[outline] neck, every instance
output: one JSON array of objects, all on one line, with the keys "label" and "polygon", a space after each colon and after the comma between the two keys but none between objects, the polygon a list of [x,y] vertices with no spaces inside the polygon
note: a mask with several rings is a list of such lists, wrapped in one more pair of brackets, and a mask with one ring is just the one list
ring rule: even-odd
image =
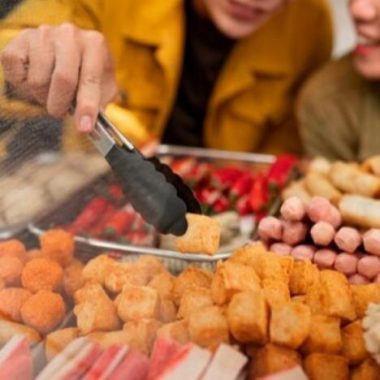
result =
[{"label": "neck", "polygon": [[192,1],[192,5],[194,9],[199,15],[200,16],[205,18],[209,18],[208,12],[203,0],[190,0]]}]

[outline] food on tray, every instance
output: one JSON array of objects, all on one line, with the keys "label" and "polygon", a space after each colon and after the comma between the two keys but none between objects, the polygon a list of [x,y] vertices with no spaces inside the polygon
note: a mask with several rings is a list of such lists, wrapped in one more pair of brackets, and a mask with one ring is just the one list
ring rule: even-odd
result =
[{"label": "food on tray", "polygon": [[21,273],[23,269],[23,263],[17,256],[9,254],[10,255],[4,255],[0,257],[0,278],[5,286],[16,286],[20,284],[20,279]]},{"label": "food on tray", "polygon": [[70,264],[66,266],[64,270],[63,287],[65,294],[69,296],[69,297],[73,297],[74,293],[83,285],[83,279],[82,274],[84,265],[78,260],[74,259]]},{"label": "food on tray", "polygon": [[162,337],[170,339],[178,342],[184,344],[190,341],[188,329],[188,324],[186,320],[182,319],[181,320],[165,324],[157,330],[157,337]]},{"label": "food on tray", "polygon": [[349,361],[350,365],[354,365],[363,362],[370,355],[366,349],[364,340],[363,335],[363,329],[360,320],[352,323],[346,326],[342,330],[342,344],[343,342],[342,350],[343,356]]},{"label": "food on tray", "polygon": [[32,293],[28,290],[21,288],[8,288],[0,290],[0,318],[16,322],[22,322],[21,314],[20,311],[22,306],[27,299],[32,296]]},{"label": "food on tray", "polygon": [[190,315],[194,312],[205,308],[213,305],[213,299],[211,295],[211,290],[203,287],[194,286],[185,292],[181,300],[180,306],[178,312],[178,317],[181,318],[188,319]]},{"label": "food on tray", "polygon": [[320,174],[311,172],[306,175],[305,180],[305,186],[310,195],[315,196],[321,196],[327,199],[333,203],[333,204],[337,204],[341,198],[342,194],[326,177]]},{"label": "food on tray", "polygon": [[370,353],[373,359],[380,365],[380,340],[379,336],[380,322],[380,303],[370,303],[366,311],[365,317],[362,321],[362,325],[364,332],[363,336],[366,350]]},{"label": "food on tray", "polygon": [[258,380],[308,380],[307,376],[303,370],[300,366],[296,366],[291,369],[283,371],[279,373],[259,378]]},{"label": "food on tray", "polygon": [[8,240],[0,242],[0,257],[4,256],[5,255],[10,255],[18,257],[22,262],[26,261],[27,257],[26,253],[27,253],[26,249],[24,245],[21,241],[14,239],[10,239],[12,240]]},{"label": "food on tray", "polygon": [[59,330],[52,332],[46,336],[44,344],[45,346],[45,355],[47,360],[50,361],[63,350],[68,345],[79,336],[79,328],[70,327],[72,328],[67,328]]},{"label": "food on tray", "polygon": [[304,367],[307,375],[309,376],[310,380],[331,379],[349,379],[349,370],[348,361],[344,357],[340,356],[321,353],[312,353],[306,357],[304,363]]}]

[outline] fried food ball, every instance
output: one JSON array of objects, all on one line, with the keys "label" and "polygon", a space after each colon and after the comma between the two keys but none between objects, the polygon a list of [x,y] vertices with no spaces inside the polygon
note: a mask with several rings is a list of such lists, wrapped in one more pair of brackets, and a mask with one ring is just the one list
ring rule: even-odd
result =
[{"label": "fried food ball", "polygon": [[0,291],[0,318],[8,320],[15,322],[21,322],[22,320],[20,312],[21,307],[28,298],[32,296],[31,292],[25,289],[19,288],[7,288]]},{"label": "fried food ball", "polygon": [[63,320],[65,316],[65,305],[62,296],[47,290],[40,290],[25,301],[21,308],[21,315],[24,323],[29,326],[35,329],[40,333],[44,335],[47,334],[59,325]]},{"label": "fried food ball", "polygon": [[46,232],[40,236],[40,243],[42,252],[48,256],[51,259],[56,261],[64,267],[68,265],[72,261],[74,254],[75,245],[73,237],[71,234],[61,229],[53,229]]},{"label": "fried food ball", "polygon": [[10,255],[18,257],[22,262],[26,261],[26,249],[23,243],[15,239],[11,239],[13,240],[9,240],[1,242],[0,243],[0,257],[6,255]]},{"label": "fried food ball", "polygon": [[47,256],[39,249],[32,249],[27,252],[27,261],[30,261],[37,258],[46,258]]},{"label": "fried food ball", "polygon": [[104,286],[105,280],[108,275],[113,272],[114,268],[117,266],[117,262],[105,254],[98,256],[87,263],[83,270],[82,275],[84,282],[91,281],[97,282]]},{"label": "fried food ball", "polygon": [[61,266],[56,262],[50,259],[46,258],[38,258],[28,262],[23,269],[21,278],[23,287],[30,290],[34,293],[40,290],[48,290],[53,291],[58,290],[61,288],[63,280],[63,270]]},{"label": "fried food ball", "polygon": [[20,282],[20,277],[23,270],[23,263],[17,256],[9,255],[5,255],[0,257],[0,277],[4,282],[5,286],[18,285]]},{"label": "fried food ball", "polygon": [[80,289],[83,284],[82,274],[83,270],[83,264],[78,260],[74,259],[71,264],[66,267],[64,271],[63,285],[65,293],[69,296],[72,297],[77,290]]}]

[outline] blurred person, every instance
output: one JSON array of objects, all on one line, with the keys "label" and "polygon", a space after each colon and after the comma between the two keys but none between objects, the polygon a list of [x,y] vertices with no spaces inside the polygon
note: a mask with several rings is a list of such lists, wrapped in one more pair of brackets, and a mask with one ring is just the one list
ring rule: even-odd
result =
[{"label": "blurred person", "polygon": [[[79,131],[88,132],[93,128],[98,110],[113,101],[107,108],[107,114],[122,132],[141,142],[152,136],[166,143],[235,150],[277,153],[285,151],[299,152],[300,144],[294,122],[294,99],[300,85],[310,73],[329,59],[331,51],[331,22],[328,7],[324,0],[105,0],[25,0],[21,6],[12,12],[0,26],[0,36],[8,30],[24,29],[8,43],[1,56],[5,80],[17,95],[29,99],[45,107],[50,115],[59,118],[65,116],[75,103],[74,121]],[[49,27],[50,19],[43,17],[43,9],[58,15],[53,8],[71,3],[71,13],[64,24]],[[29,7],[38,8],[40,17],[29,20]],[[7,100],[3,97],[2,102],[5,109]]]},{"label": "blurred person", "polygon": [[380,35],[380,0],[349,0],[349,10],[353,20],[358,38],[356,48],[348,55],[324,67],[308,82],[303,90],[299,100],[297,114],[300,126],[300,132],[307,155],[311,157],[321,155],[333,160],[363,160],[370,156],[380,153]]}]

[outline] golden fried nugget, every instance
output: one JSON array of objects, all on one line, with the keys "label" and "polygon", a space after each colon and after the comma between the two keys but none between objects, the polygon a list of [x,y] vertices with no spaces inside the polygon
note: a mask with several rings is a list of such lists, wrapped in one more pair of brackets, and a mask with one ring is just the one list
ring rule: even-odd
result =
[{"label": "golden fried nugget", "polygon": [[204,215],[192,214],[187,213],[186,217],[188,224],[188,229],[184,235],[176,238],[175,246],[178,251],[184,253],[196,253],[212,255],[218,251],[220,242],[221,229],[221,225],[220,221]]},{"label": "golden fried nugget", "polygon": [[178,312],[178,317],[186,319],[189,318],[191,314],[205,307],[213,305],[213,302],[210,289],[205,288],[196,286],[186,291],[181,300],[180,306]]},{"label": "golden fried nugget", "polygon": [[41,290],[58,291],[62,286],[64,273],[62,268],[57,262],[52,260],[48,258],[38,258],[30,261],[26,264],[22,272],[21,278],[23,287],[33,292]]},{"label": "golden fried nugget", "polygon": [[215,306],[209,306],[191,314],[188,321],[188,328],[190,340],[202,347],[211,349],[212,350],[222,343],[229,343],[229,337],[228,324],[226,318],[219,307]]},{"label": "golden fried nugget", "polygon": [[47,290],[41,290],[27,299],[23,304],[21,308],[21,315],[25,324],[35,329],[43,335],[48,333],[58,326],[63,320],[65,316],[65,305],[61,295]]},{"label": "golden fried nugget", "polygon": [[340,319],[338,318],[319,315],[312,315],[311,318],[310,332],[302,348],[302,351],[309,354],[315,352],[330,354],[339,354],[342,349],[342,338],[340,328]]},{"label": "golden fried nugget", "polygon": [[9,255],[0,256],[0,278],[6,286],[16,286],[20,284],[20,278],[23,268],[23,263],[17,256]]},{"label": "golden fried nugget", "polygon": [[262,280],[276,280],[288,284],[290,280],[287,271],[281,263],[280,257],[276,255],[271,252],[267,252],[267,255],[264,256],[261,265],[261,273],[258,272],[259,276]]},{"label": "golden fried nugget", "polygon": [[17,335],[25,337],[30,345],[33,346],[41,341],[41,337],[39,333],[34,329],[25,325],[9,321],[4,320],[0,320],[0,345],[4,345],[10,341],[13,336]]},{"label": "golden fried nugget", "polygon": [[82,303],[88,301],[94,302],[98,301],[101,302],[110,300],[107,294],[103,288],[99,283],[93,282],[87,282],[84,286],[77,290],[74,294],[74,300],[76,304]]},{"label": "golden fried nugget", "polygon": [[318,279],[315,283],[308,287],[305,298],[306,303],[310,308],[312,313],[315,314],[321,314],[321,315],[325,313],[325,309],[323,304],[323,300],[322,291],[320,283],[320,279],[318,277]]},{"label": "golden fried nugget", "polygon": [[45,356],[48,361],[50,361],[64,349],[68,344],[79,336],[79,328],[66,328],[64,329],[58,330],[47,335],[45,339]]},{"label": "golden fried nugget", "polygon": [[145,277],[146,275],[147,281],[144,285],[150,281],[157,275],[163,272],[167,272],[161,260],[156,257],[147,255],[148,256],[140,256],[139,258],[136,262],[137,267],[144,272]]},{"label": "golden fried nugget", "polygon": [[76,291],[80,289],[83,285],[82,271],[84,266],[79,260],[74,260],[64,269],[63,287],[65,292],[68,296],[72,297]]},{"label": "golden fried nugget", "polygon": [[188,329],[188,323],[184,320],[181,320],[169,323],[168,323],[159,328],[157,332],[157,337],[164,337],[178,342],[182,344],[185,344],[190,341],[190,339]]},{"label": "golden fried nugget", "polygon": [[320,280],[322,300],[322,305],[324,310],[323,314],[330,316],[341,318],[345,320],[352,321],[356,319],[356,315],[350,286],[346,277],[341,273],[331,270],[324,270],[320,272]]},{"label": "golden fried nugget", "polygon": [[25,289],[21,288],[8,288],[0,290],[0,318],[8,320],[15,322],[22,322],[20,311],[23,304],[32,294],[31,292]]},{"label": "golden fried nugget", "polygon": [[249,291],[236,294],[232,299],[227,309],[227,316],[230,332],[237,341],[243,343],[256,343],[263,344],[267,342],[268,338],[268,310],[263,291]]},{"label": "golden fried nugget", "polygon": [[86,337],[93,342],[98,344],[104,350],[114,345],[125,346],[129,346],[131,338],[129,332],[124,330],[116,330],[118,331],[102,332],[94,332],[87,335]]},{"label": "golden fried nugget", "polygon": [[105,278],[111,274],[114,268],[114,267],[118,265],[116,261],[105,254],[96,257],[88,262],[84,268],[82,272],[83,282],[92,281],[97,282],[104,286],[105,282]]},{"label": "golden fried nugget", "polygon": [[349,369],[347,360],[341,356],[318,353],[312,353],[306,357],[304,363],[304,367],[307,374],[311,380],[349,380]]},{"label": "golden fried nugget", "polygon": [[247,379],[252,380],[289,369],[301,364],[301,355],[296,351],[270,343],[256,350],[252,360]]},{"label": "golden fried nugget", "polygon": [[380,303],[380,284],[367,284],[365,285],[351,285],[352,295],[356,313],[358,318],[364,318],[367,308],[370,303]]},{"label": "golden fried nugget", "polygon": [[279,260],[281,265],[283,268],[287,276],[288,280],[287,284],[288,283],[289,285],[290,280],[291,273],[292,273],[295,261],[294,257],[290,256],[282,256],[278,257]]},{"label": "golden fried nugget", "polygon": [[379,377],[380,371],[380,366],[373,359],[369,358],[370,359],[367,359],[358,366],[351,371],[351,380],[379,380],[380,376]]},{"label": "golden fried nugget", "polygon": [[137,320],[142,318],[155,319],[159,319],[160,307],[160,299],[156,290],[149,287],[125,286],[122,292],[115,301],[119,317],[125,322],[133,320]]},{"label": "golden fried nugget", "polygon": [[251,243],[253,244],[246,245],[236,250],[229,259],[229,261],[238,262],[242,264],[248,265],[252,267],[257,273],[261,272],[261,264],[263,257],[267,255],[268,252],[265,246],[261,242]]},{"label": "golden fried nugget", "polygon": [[8,240],[1,242],[0,243],[0,257],[5,255],[9,255],[18,257],[22,262],[25,262],[27,258],[26,253],[26,249],[23,243],[22,242],[15,239],[10,239],[12,240]]},{"label": "golden fried nugget", "polygon": [[64,267],[70,263],[74,256],[75,243],[72,235],[69,233],[61,229],[53,229],[43,233],[40,237],[40,243],[41,249],[44,255],[46,255],[51,259],[56,261]]},{"label": "golden fried nugget", "polygon": [[162,272],[154,276],[154,277],[148,284],[149,287],[156,289],[162,299],[173,299],[173,293],[175,277],[169,273],[167,272]]},{"label": "golden fried nugget", "polygon": [[172,322],[176,320],[178,311],[176,306],[172,300],[164,298],[163,300],[162,297],[160,301],[159,320],[164,323],[168,323]]},{"label": "golden fried nugget", "polygon": [[305,295],[310,287],[318,281],[319,277],[319,272],[316,266],[312,264],[310,260],[302,260],[294,262],[292,273],[291,271],[289,286],[291,295]]},{"label": "golden fried nugget", "polygon": [[270,325],[270,339],[272,343],[282,345],[294,349],[296,349],[301,346],[309,335],[311,322],[311,312],[309,306],[299,303],[292,302],[280,307],[272,310]]},{"label": "golden fried nugget", "polygon": [[211,291],[212,297],[215,303],[221,305],[229,302],[235,294],[245,290],[249,291],[250,290],[255,291],[260,290],[260,280],[255,271],[252,267],[237,262],[227,261],[223,263],[219,262],[211,284]]},{"label": "golden fried nugget", "polygon": [[290,302],[290,294],[289,289],[286,283],[276,280],[270,279],[266,279],[262,281],[262,285],[266,301],[270,308],[272,309],[276,307],[280,307]]},{"label": "golden fried nugget", "polygon": [[369,354],[366,349],[365,344],[363,337],[363,330],[360,319],[346,326],[342,329],[342,333],[343,347],[342,354],[349,361],[350,365],[354,364],[358,364],[368,358]]}]

